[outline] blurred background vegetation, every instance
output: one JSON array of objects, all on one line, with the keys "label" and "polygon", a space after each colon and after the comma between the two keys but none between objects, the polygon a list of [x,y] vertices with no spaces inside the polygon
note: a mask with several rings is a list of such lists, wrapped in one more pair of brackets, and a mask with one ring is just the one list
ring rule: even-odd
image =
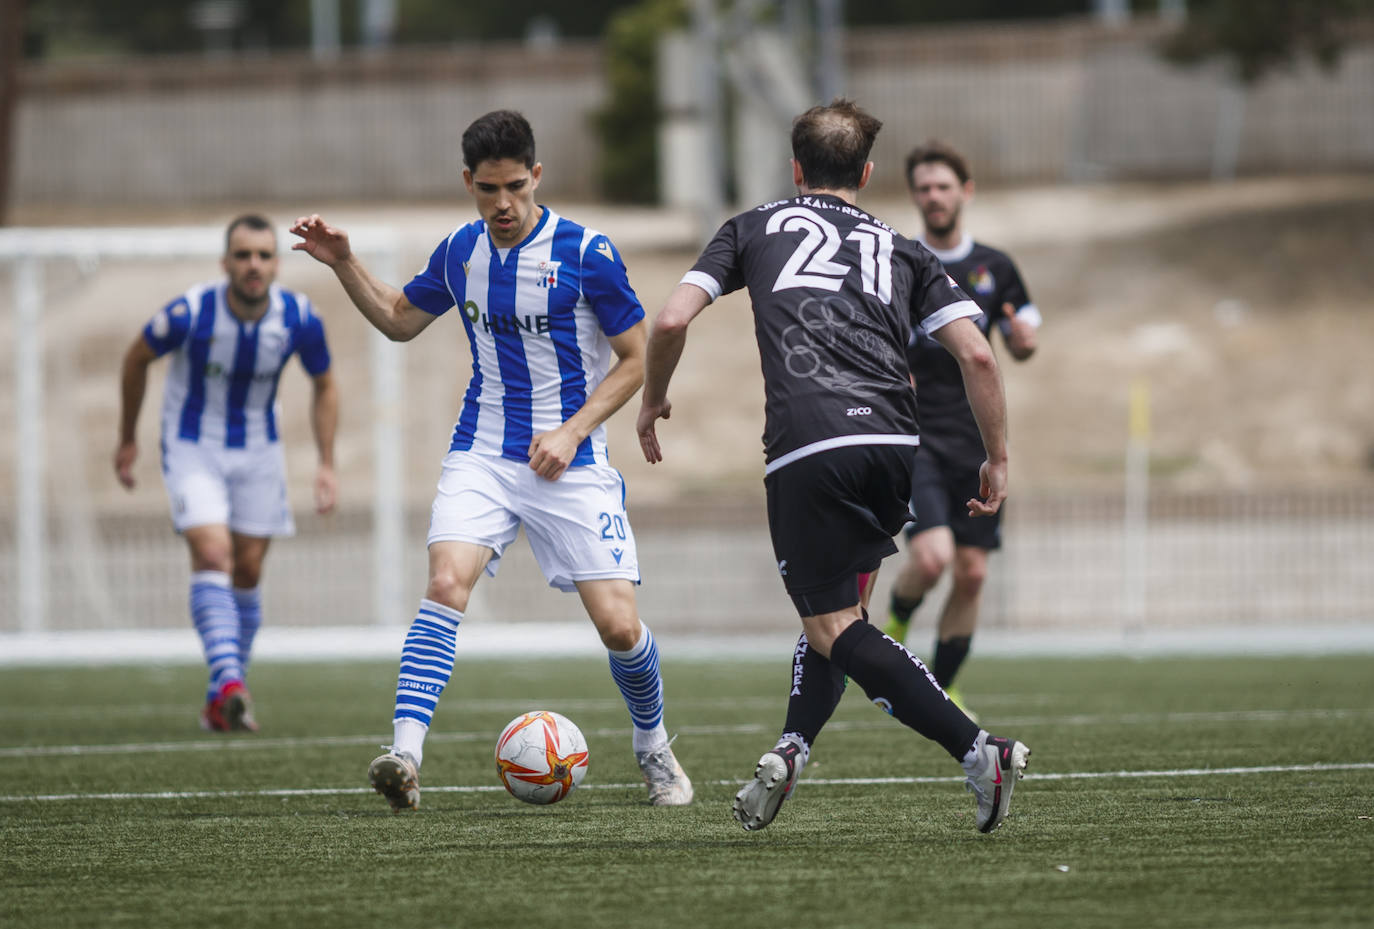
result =
[{"label": "blurred background vegetation", "polygon": [[[210,51],[255,52],[308,49],[312,42],[312,17],[322,8],[334,9],[341,46],[364,46],[380,41],[397,44],[461,43],[488,40],[615,39],[616,20],[667,23],[683,20],[688,0],[583,0],[575,5],[558,0],[510,0],[500,3],[457,3],[441,0],[149,0],[131,4],[94,0],[3,0],[26,10],[24,57],[49,60],[94,55],[141,55]],[[1199,56],[1220,48],[1232,51],[1244,61],[1245,73],[1251,77],[1305,49],[1328,59],[1339,46],[1342,20],[1371,10],[1371,0],[853,0],[840,4],[844,23],[851,27],[980,21],[1012,21],[1088,15],[1173,15],[1188,23],[1176,50],[1180,57]],[[766,15],[773,4],[753,4]],[[369,31],[367,22],[382,23]]]},{"label": "blurred background vegetation", "polygon": [[[51,59],[71,56],[182,53],[211,47],[245,52],[310,48],[312,0],[141,0],[136,4],[112,3],[107,0],[29,0],[25,47],[26,57]],[[398,44],[425,44],[546,37],[601,38],[617,16],[681,17],[686,1],[581,0],[574,5],[560,0],[507,0],[501,3],[455,3],[450,0],[387,0],[393,26],[388,40]],[[853,0],[843,5],[844,22],[850,26],[950,22],[972,20],[1020,20],[1086,14],[1095,7],[1091,0]],[[366,45],[362,15],[367,3],[337,2],[342,45]],[[1152,13],[1159,9],[1159,0],[1120,0],[1131,12]],[[1192,0],[1193,7],[1225,5]],[[1301,6],[1326,6],[1322,1]]]}]

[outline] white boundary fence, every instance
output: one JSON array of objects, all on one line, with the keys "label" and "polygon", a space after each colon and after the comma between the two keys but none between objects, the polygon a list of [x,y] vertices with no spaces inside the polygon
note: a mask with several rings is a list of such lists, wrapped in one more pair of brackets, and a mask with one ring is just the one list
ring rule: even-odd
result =
[{"label": "white boundary fence", "polygon": [[[1004,525],[1004,547],[992,557],[981,625],[984,630],[1065,639],[1148,636],[1199,629],[1230,628],[1240,644],[1247,636],[1320,627],[1374,628],[1374,573],[1367,568],[1374,545],[1374,490],[1366,488],[1281,495],[1264,493],[1155,495],[1145,512],[1128,517],[1124,496],[1112,493],[1023,493],[1010,502]],[[670,508],[629,507],[639,545],[643,580],[639,595],[641,613],[658,633],[720,638],[796,634],[797,618],[775,572],[761,498],[726,498]],[[43,625],[16,613],[14,595],[0,605],[0,638],[13,633],[187,628],[187,569],[184,547],[164,516],[105,514],[83,530],[56,516],[40,594],[48,604]],[[321,518],[298,513],[298,535],[275,546],[263,581],[269,624],[307,629],[401,625],[409,619],[424,587],[426,510],[405,510],[393,531],[400,544],[385,544],[376,506]],[[476,623],[586,623],[577,597],[549,590],[523,541],[507,550],[497,580],[483,579],[469,616]],[[8,592],[19,556],[14,523],[0,515],[0,582]],[[945,587],[940,586],[922,609],[917,636],[931,634]],[[898,565],[891,559],[880,574],[874,604],[881,612]]]},{"label": "white boundary fence", "polygon": [[[1018,493],[1005,516],[1005,549],[994,557],[985,600],[984,629],[1078,637],[1220,626],[1244,634],[1321,624],[1366,629],[1374,622],[1374,488],[1364,485],[1305,492],[1144,494],[1139,449],[1135,450],[1133,492]],[[12,422],[12,469],[0,469],[0,649],[7,636],[87,630],[186,628],[186,552],[152,496],[100,506],[59,476],[82,456],[107,484],[114,431],[107,412],[80,443],[58,441],[74,427],[68,406],[51,403],[54,385],[91,363],[86,351],[99,352],[107,365],[131,334],[103,301],[118,283],[78,295],[85,321],[104,318],[104,332],[122,332],[113,348],[98,333],[89,347],[67,342],[69,322],[58,298],[71,264],[117,257],[125,265],[179,256],[199,263],[222,252],[222,228],[0,230],[0,268],[10,271],[13,311],[0,317],[12,340],[13,392],[0,391],[0,423]],[[399,625],[411,616],[425,577],[423,526],[427,514],[403,499],[402,455],[408,444],[401,421],[407,405],[399,349],[368,330],[366,353],[372,401],[364,413],[370,451],[371,483],[362,504],[325,519],[298,513],[299,536],[275,546],[264,584],[270,624],[305,629]],[[678,506],[640,507],[630,500],[642,564],[641,611],[654,628],[671,635],[795,635],[796,618],[776,576],[758,484]],[[584,620],[577,598],[549,591],[523,543],[506,553],[498,582],[481,584],[473,618],[523,624]],[[358,227],[353,240],[382,279],[398,280],[404,252],[394,229]],[[105,375],[80,390],[102,392],[100,410],[110,407]],[[879,609],[897,565],[890,563],[879,578]],[[920,622],[931,625],[942,594],[937,589]],[[123,302],[144,305],[145,290]]]}]

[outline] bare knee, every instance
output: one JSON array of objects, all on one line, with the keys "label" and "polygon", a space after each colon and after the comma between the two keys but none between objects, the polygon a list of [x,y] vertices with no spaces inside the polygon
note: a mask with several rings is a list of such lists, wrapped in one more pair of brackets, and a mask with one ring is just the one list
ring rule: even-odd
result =
[{"label": "bare knee", "polygon": [[861,620],[860,609],[856,606],[830,613],[804,617],[802,623],[809,647],[827,659],[830,657],[836,639],[852,625]]},{"label": "bare knee", "polygon": [[472,584],[458,571],[442,566],[431,573],[426,589],[425,598],[460,612],[466,611],[472,588]]},{"label": "bare knee", "polygon": [[958,558],[952,581],[955,594],[970,599],[976,598],[981,594],[987,575],[987,562],[985,557]]},{"label": "bare knee", "polygon": [[912,560],[917,579],[923,589],[928,589],[936,584],[949,564],[949,560],[941,551],[927,549],[915,552]]},{"label": "bare knee", "polygon": [[633,582],[622,579],[600,579],[576,582],[576,587],[588,616],[593,623],[604,646],[611,651],[628,651],[638,644],[641,632],[641,626]]},{"label": "bare knee", "polygon": [[215,540],[201,539],[191,547],[191,564],[192,570],[198,572],[211,571],[232,574],[234,569],[231,547],[226,543],[222,544]]},{"label": "bare knee", "polygon": [[641,624],[637,615],[618,616],[608,621],[604,619],[596,625],[603,645],[610,651],[629,651],[637,645],[641,634]]}]

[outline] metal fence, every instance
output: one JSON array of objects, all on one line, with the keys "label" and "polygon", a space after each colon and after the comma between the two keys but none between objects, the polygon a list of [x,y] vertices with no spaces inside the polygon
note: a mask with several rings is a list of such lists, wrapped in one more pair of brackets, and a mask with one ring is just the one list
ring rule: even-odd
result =
[{"label": "metal fence", "polygon": [[[1007,510],[1003,550],[992,557],[982,628],[1027,632],[1131,632],[1137,622],[1152,630],[1229,626],[1240,636],[1253,629],[1367,623],[1374,617],[1374,574],[1367,565],[1374,548],[1374,490],[1364,488],[1287,494],[1166,495],[1151,500],[1143,563],[1136,563],[1125,540],[1123,499],[1117,494],[1021,494]],[[797,621],[775,570],[761,499],[724,490],[721,497],[684,506],[631,508],[642,560],[641,611],[655,629],[681,634],[794,632]],[[60,508],[49,526],[47,631],[186,627],[188,572],[184,547],[165,517],[103,514],[92,520],[62,518]],[[265,612],[274,625],[316,627],[406,623],[410,614],[375,616],[372,514],[359,510],[323,518],[298,513],[300,535],[274,543],[264,578]],[[495,580],[483,580],[469,612],[485,619],[516,623],[582,619],[578,598],[549,590],[522,539],[509,551]],[[401,586],[416,603],[424,591],[426,510],[412,509],[407,514]],[[0,590],[14,591],[13,520],[0,515]],[[1127,577],[1137,570],[1145,574],[1143,613],[1127,602]],[[21,628],[11,595],[0,601],[0,635]],[[889,560],[877,595],[883,597],[897,565]]]}]

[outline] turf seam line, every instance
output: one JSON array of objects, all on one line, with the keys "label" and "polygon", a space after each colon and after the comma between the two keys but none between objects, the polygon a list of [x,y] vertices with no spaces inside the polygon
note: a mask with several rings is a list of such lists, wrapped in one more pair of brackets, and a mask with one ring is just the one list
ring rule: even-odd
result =
[{"label": "turf seam line", "polygon": [[[210,799],[247,797],[280,798],[371,794],[371,788],[277,788],[279,789],[176,791],[132,793],[86,793],[19,795],[0,795],[0,802],[96,800],[120,801]],[[1095,779],[1135,779],[1159,777],[1184,777],[1289,773],[1319,773],[1374,769],[1374,762],[1360,762],[1213,768],[1190,768],[1166,770],[1087,772],[1051,772],[1025,775],[1028,781],[1086,780]],[[919,785],[963,782],[963,776],[910,776],[902,777],[828,778],[803,778],[800,783],[813,786]],[[435,786],[425,785],[425,793],[487,793],[504,791],[501,785],[467,785]],[[640,782],[601,784],[582,784],[578,790],[627,790],[643,788]],[[706,782],[714,785],[732,787],[740,783],[737,779]]]},{"label": "turf seam line", "polygon": [[[388,746],[391,740],[382,734],[372,735],[263,738],[230,736],[201,740],[85,745],[0,746],[0,758],[188,752],[366,745]],[[1297,719],[1344,719],[1374,716],[1374,709],[1260,710],[1110,714],[1008,718],[999,722],[999,729],[1049,725],[1069,725],[1188,722],[1289,721]],[[673,727],[673,731],[684,736],[748,735],[776,729],[762,724],[744,723],[731,725]],[[430,732],[426,743],[462,743],[494,739],[500,728],[493,728],[487,731]],[[827,731],[863,731],[886,728],[894,725],[888,717],[870,721],[833,721],[826,726]],[[584,729],[584,734],[596,737],[624,736],[630,732],[628,727]]]}]

